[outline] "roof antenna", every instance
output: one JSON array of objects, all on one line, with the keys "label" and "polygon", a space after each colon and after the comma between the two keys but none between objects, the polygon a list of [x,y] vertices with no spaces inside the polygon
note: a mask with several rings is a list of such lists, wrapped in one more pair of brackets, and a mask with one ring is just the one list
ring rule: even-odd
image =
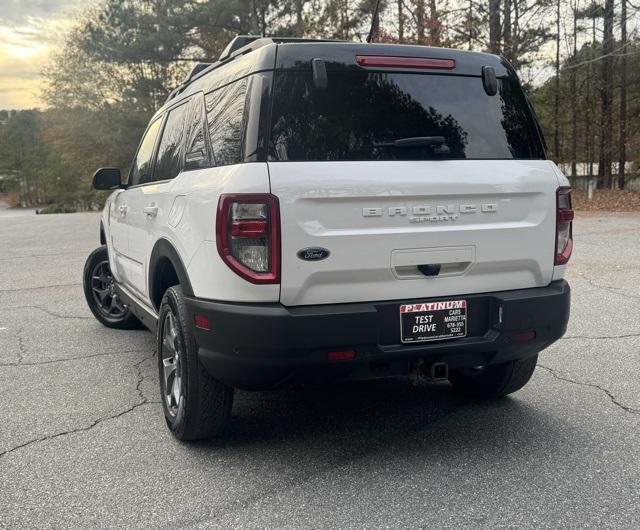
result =
[{"label": "roof antenna", "polygon": [[[378,17],[379,8],[381,0],[376,0],[376,2],[371,24],[370,30],[366,39],[366,43],[371,43],[372,40],[374,35],[374,31]],[[379,25],[379,20],[378,22],[378,27]]]}]

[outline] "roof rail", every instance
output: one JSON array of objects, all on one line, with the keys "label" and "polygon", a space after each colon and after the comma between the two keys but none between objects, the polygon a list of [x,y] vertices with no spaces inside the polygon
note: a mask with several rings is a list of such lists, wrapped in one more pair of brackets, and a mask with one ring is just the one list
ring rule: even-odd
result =
[{"label": "roof rail", "polygon": [[228,44],[222,52],[218,60],[222,61],[231,56],[234,52],[259,39],[264,38],[259,35],[238,35]]},{"label": "roof rail", "polygon": [[179,94],[192,82],[203,75],[205,70],[211,70],[239,56],[272,43],[280,44],[291,43],[318,42],[345,42],[343,41],[328,39],[316,39],[285,37],[265,37],[257,35],[238,35],[227,45],[216,62],[210,63],[197,63],[191,72],[180,85],[170,93],[165,103],[173,99]]},{"label": "roof rail", "polygon": [[272,42],[277,43],[306,43],[310,42],[323,43],[329,43],[333,42],[337,43],[342,42],[351,42],[339,39],[315,39],[311,38],[289,37],[268,37]]}]

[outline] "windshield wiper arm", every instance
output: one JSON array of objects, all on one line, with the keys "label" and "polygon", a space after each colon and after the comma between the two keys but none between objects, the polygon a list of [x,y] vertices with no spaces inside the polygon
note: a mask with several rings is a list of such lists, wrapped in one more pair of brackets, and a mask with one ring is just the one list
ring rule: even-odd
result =
[{"label": "windshield wiper arm", "polygon": [[401,148],[406,147],[428,147],[433,146],[435,147],[444,145],[446,140],[444,136],[426,136],[422,137],[410,137],[397,139],[391,142],[374,142],[373,147],[397,147]]}]

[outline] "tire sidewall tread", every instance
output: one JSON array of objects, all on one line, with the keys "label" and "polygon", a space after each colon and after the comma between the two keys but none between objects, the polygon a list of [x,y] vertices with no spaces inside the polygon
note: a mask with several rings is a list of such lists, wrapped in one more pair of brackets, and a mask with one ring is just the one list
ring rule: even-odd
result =
[{"label": "tire sidewall tread", "polygon": [[533,375],[537,364],[538,354],[532,356],[488,367],[486,373],[473,377],[465,375],[459,372],[455,372],[450,375],[450,381],[456,391],[468,397],[479,399],[497,399],[517,391],[524,387]]},{"label": "tire sidewall tread", "polygon": [[96,319],[106,327],[117,329],[139,329],[143,327],[138,318],[128,309],[121,319],[108,319],[104,317],[96,307],[96,303],[93,297],[92,286],[92,272],[97,263],[104,261],[109,261],[108,250],[106,245],[102,245],[93,251],[88,257],[85,263],[83,271],[83,290],[89,308]]},{"label": "tire sidewall tread", "polygon": [[[221,436],[229,423],[233,398],[233,389],[214,379],[204,368],[198,359],[197,346],[188,317],[188,313],[180,286],[173,286],[166,291],[161,302],[157,330],[157,345],[161,395],[164,413],[168,427],[179,440],[188,441]],[[173,311],[178,329],[178,339],[182,348],[182,378],[181,401],[175,416],[169,414],[164,395],[161,347],[164,318],[169,310]]]}]

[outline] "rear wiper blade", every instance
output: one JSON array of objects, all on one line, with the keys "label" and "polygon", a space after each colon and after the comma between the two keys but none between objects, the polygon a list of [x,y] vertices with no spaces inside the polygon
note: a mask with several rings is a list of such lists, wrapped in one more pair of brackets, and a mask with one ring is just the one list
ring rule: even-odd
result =
[{"label": "rear wiper blade", "polygon": [[406,147],[427,147],[434,146],[432,147],[444,146],[446,139],[442,136],[426,136],[422,137],[410,137],[397,139],[391,142],[374,142],[373,147],[397,147],[401,148]]}]

